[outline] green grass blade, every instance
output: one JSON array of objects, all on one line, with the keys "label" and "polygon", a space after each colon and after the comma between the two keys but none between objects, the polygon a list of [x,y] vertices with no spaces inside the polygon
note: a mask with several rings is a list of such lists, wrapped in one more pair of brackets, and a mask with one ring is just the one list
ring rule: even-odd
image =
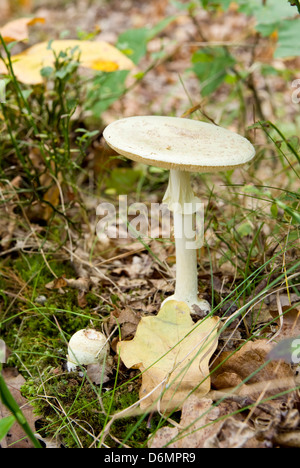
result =
[{"label": "green grass blade", "polygon": [[33,444],[35,448],[42,448],[39,442],[36,438],[25,417],[23,413],[15,400],[9,390],[1,373],[0,376],[0,398],[2,402],[11,412],[14,418],[19,424],[23,429]]},{"label": "green grass blade", "polygon": [[16,420],[14,416],[12,415],[9,416],[4,418],[3,417],[0,421],[0,441],[5,437]]}]

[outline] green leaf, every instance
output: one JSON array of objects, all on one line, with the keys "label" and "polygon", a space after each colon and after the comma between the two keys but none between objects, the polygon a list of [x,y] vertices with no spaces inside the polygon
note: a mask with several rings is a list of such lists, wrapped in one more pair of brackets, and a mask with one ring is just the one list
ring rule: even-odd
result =
[{"label": "green leaf", "polygon": [[296,18],[296,19],[288,21],[283,21],[280,25],[278,29],[278,46],[274,54],[275,58],[290,57],[295,57],[300,55],[300,18]]},{"label": "green leaf", "polygon": [[281,201],[280,200],[276,200],[276,204],[277,204],[279,208],[283,209],[291,218],[293,224],[297,225],[300,224],[300,213],[292,208],[288,206]]},{"label": "green leaf", "polygon": [[258,24],[267,24],[276,23],[288,18],[292,18],[295,16],[295,12],[286,1],[279,0],[267,0],[265,5],[262,4],[261,0],[259,0],[259,6],[255,9],[254,14],[256,18]]},{"label": "green leaf", "polygon": [[291,5],[292,6],[296,6],[299,14],[300,12],[300,4],[299,0],[288,0]]},{"label": "green leaf", "polygon": [[4,418],[3,417],[0,421],[0,441],[4,438],[9,431],[12,426],[15,422],[16,421],[14,416],[12,415],[9,416]]},{"label": "green leaf", "polygon": [[271,208],[270,207],[271,215],[274,216],[272,217],[276,219],[278,215],[278,207],[276,203],[272,203]]},{"label": "green leaf", "polygon": [[221,8],[225,10],[227,10],[232,2],[232,0],[198,0],[198,2],[200,2],[203,8],[207,10],[210,9],[215,10]]},{"label": "green leaf", "polygon": [[169,16],[160,21],[153,27],[148,29],[148,41],[153,39],[154,38],[159,34],[164,31],[165,28],[174,21],[177,17],[178,16]]},{"label": "green leaf", "polygon": [[268,0],[264,3],[260,0],[236,0],[239,6],[239,11],[249,16],[254,16],[256,20],[256,30],[266,37],[273,33],[276,30],[284,23],[286,19],[290,19],[295,17],[295,11],[287,1],[283,0]]},{"label": "green leaf", "polygon": [[118,70],[113,72],[104,72],[97,76],[93,81],[93,85],[88,94],[87,99],[86,106],[85,104],[86,109],[92,109],[94,115],[99,116],[103,112],[114,102],[121,97],[125,90],[126,89],[125,82],[129,72],[126,70]]},{"label": "green leaf", "polygon": [[[232,0],[219,0],[218,2],[221,7],[225,10],[227,10],[232,2]],[[211,2],[214,3],[216,2]]]},{"label": "green leaf", "polygon": [[258,24],[265,23],[274,23],[286,18],[291,18],[295,16],[295,12],[288,3],[284,0],[268,0],[264,3],[260,0],[235,0],[240,6],[240,11],[248,15],[253,15],[256,19]]},{"label": "green leaf", "polygon": [[107,181],[107,189],[114,189],[115,193],[122,194],[132,192],[134,186],[139,180],[142,175],[141,171],[129,168],[115,168],[110,172],[109,177]]},{"label": "green leaf", "polygon": [[170,3],[178,9],[178,10],[183,11],[190,11],[196,8],[197,4],[195,1],[192,1],[185,3],[175,0],[170,0]]},{"label": "green leaf", "polygon": [[49,78],[50,78],[50,77],[54,71],[54,68],[49,66],[47,67],[42,68],[40,72],[42,77]]},{"label": "green leaf", "polygon": [[230,68],[236,62],[233,56],[228,53],[223,47],[210,48],[208,47],[197,51],[193,54],[192,59],[193,66],[192,69],[199,79],[202,86],[201,89],[201,93],[204,97],[212,93],[223,83],[227,76]]},{"label": "green leaf", "polygon": [[240,236],[243,237],[250,235],[253,231],[253,227],[251,225],[248,221],[246,221],[237,226],[237,231]]},{"label": "green leaf", "polygon": [[1,79],[0,82],[0,103],[5,103],[6,101],[6,81],[5,81]]},{"label": "green leaf", "polygon": [[147,27],[132,29],[127,30],[119,36],[116,46],[118,48],[122,51],[127,53],[130,59],[136,64],[146,55],[147,51],[147,46],[148,42],[163,31],[170,23],[176,19],[176,16],[172,16],[165,18],[159,22],[152,28]]},{"label": "green leaf", "polygon": [[117,42],[116,47],[120,49],[121,51],[126,52],[130,59],[137,65],[141,59],[146,55],[147,51],[148,36],[149,32],[148,28],[144,28],[132,29],[126,31],[120,35]]}]

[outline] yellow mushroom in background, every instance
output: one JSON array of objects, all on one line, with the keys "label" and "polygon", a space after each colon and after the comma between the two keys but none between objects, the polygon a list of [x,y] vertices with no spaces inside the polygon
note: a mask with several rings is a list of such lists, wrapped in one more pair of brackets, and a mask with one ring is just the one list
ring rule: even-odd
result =
[{"label": "yellow mushroom in background", "polygon": [[[51,42],[45,42],[37,44],[16,55],[12,55],[11,59],[15,76],[22,83],[29,85],[35,85],[42,84],[44,79],[41,74],[42,69],[48,67],[53,67],[55,62],[55,55],[57,56],[62,52],[67,52],[76,51],[75,59],[78,57],[81,67],[97,71],[111,72],[117,70],[132,70],[135,66],[129,58],[115,47],[107,42],[101,41],[60,40],[56,40]],[[9,74],[9,68],[2,62],[0,62],[0,73],[5,74]]]}]

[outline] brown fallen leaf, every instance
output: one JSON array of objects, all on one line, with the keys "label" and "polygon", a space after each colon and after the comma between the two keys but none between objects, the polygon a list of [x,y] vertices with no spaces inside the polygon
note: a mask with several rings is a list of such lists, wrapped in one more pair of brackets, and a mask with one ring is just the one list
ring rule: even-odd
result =
[{"label": "brown fallen leaf", "polygon": [[86,295],[90,289],[91,284],[91,280],[85,277],[76,279],[68,279],[64,276],[57,278],[48,284],[47,283],[45,287],[50,290],[60,290],[60,292],[64,292],[64,288],[69,287],[78,290],[78,294],[77,298],[78,306],[83,309],[87,306],[88,302],[86,298]]},{"label": "brown fallen leaf", "polygon": [[112,362],[109,360],[105,362],[105,365],[99,364],[101,363],[87,365],[86,372],[89,379],[96,385],[104,384],[110,380],[113,372]]},{"label": "brown fallen leaf", "polygon": [[118,263],[121,265],[111,271],[116,275],[121,275],[126,274],[129,278],[133,279],[141,277],[144,278],[150,276],[153,270],[153,261],[150,256],[145,254],[141,254],[140,256],[135,255],[132,259],[131,263],[124,263],[120,261]]},{"label": "brown fallen leaf", "polygon": [[152,240],[149,246],[150,249],[152,254],[153,254],[161,261],[159,262],[164,262],[168,257],[168,250],[164,244],[163,243],[156,240]]},{"label": "brown fallen leaf", "polygon": [[299,429],[298,431],[294,430],[296,431],[292,431],[278,434],[274,439],[274,443],[279,445],[280,447],[293,448],[299,448],[300,446],[300,433]]},{"label": "brown fallen leaf", "polygon": [[205,396],[210,391],[209,360],[217,345],[218,317],[209,317],[202,321],[195,324],[192,320],[189,307],[184,302],[168,301],[160,310],[157,316],[142,317],[133,340],[120,342],[119,347],[121,359],[128,368],[138,368],[142,373],[142,385],[140,391],[141,409],[157,408],[162,411],[171,411],[176,408],[180,408],[188,395],[193,390],[197,396]]},{"label": "brown fallen leaf", "polygon": [[[18,200],[16,195],[15,198],[15,203],[12,202],[8,203],[3,203],[0,209],[0,244],[3,250],[5,250],[9,248],[15,235],[15,233],[18,221],[18,217],[15,213],[15,209],[17,206]],[[11,181],[10,186],[12,190],[20,188],[23,179],[19,176],[17,176]],[[4,190],[4,185],[0,184],[0,191]],[[11,195],[8,196],[11,197]]]},{"label": "brown fallen leaf", "polygon": [[88,303],[87,299],[86,298],[86,293],[84,291],[80,291],[78,292],[77,301],[78,305],[81,309],[85,309],[87,307]]},{"label": "brown fallen leaf", "polygon": [[[221,430],[217,433],[211,438],[206,441],[203,446],[205,448],[241,448],[245,447],[248,442],[255,438],[255,431],[247,424],[245,422],[239,421],[232,417],[228,417],[222,423]],[[254,445],[258,445],[256,441]]]},{"label": "brown fallen leaf", "polygon": [[44,196],[44,201],[47,203],[43,203],[43,219],[48,222],[53,214],[53,207],[57,207],[59,204],[60,198],[60,194],[59,189],[56,185],[54,186],[53,186],[48,190]]},{"label": "brown fallen leaf", "polygon": [[76,289],[82,292],[87,293],[90,289],[91,282],[89,278],[85,277],[81,277],[83,278],[72,279],[74,278],[69,279],[65,278],[66,285],[71,288],[74,289]]},{"label": "brown fallen leaf", "polygon": [[231,416],[237,409],[237,405],[233,402],[222,402],[219,406],[214,406],[213,401],[208,398],[199,398],[192,394],[185,402],[182,409],[180,424],[175,427],[164,427],[156,432],[154,438],[149,441],[148,448],[161,448],[165,447],[179,449],[194,448],[240,448],[245,446],[251,441],[254,446],[259,445],[255,438],[255,431],[247,424],[242,419],[239,415]]},{"label": "brown fallen leaf", "polygon": [[274,440],[276,444],[277,437],[281,433],[297,429],[299,422],[299,411],[295,407],[295,401],[292,396],[284,401],[284,397],[280,396],[271,400],[266,403],[261,403],[252,409],[250,415],[250,419],[254,428],[261,438],[271,441]]},{"label": "brown fallen leaf", "polygon": [[83,309],[87,307],[88,303],[86,296],[89,291],[91,286],[91,282],[90,278],[85,277],[81,277],[77,279],[66,279],[67,286],[78,290],[78,294],[77,298],[78,306]]},{"label": "brown fallen leaf", "polygon": [[126,306],[122,311],[116,311],[111,315],[109,323],[109,327],[110,331],[118,324],[121,330],[121,336],[122,340],[128,339],[133,337],[136,331],[139,322],[141,318],[141,314],[134,311],[130,307]]},{"label": "brown fallen leaf", "polygon": [[[268,389],[267,394],[272,395],[278,393],[278,382],[283,382],[286,388],[295,388],[294,375],[289,363],[272,361],[267,363],[267,358],[268,354],[272,348],[272,344],[268,343],[267,340],[258,340],[253,342],[249,341],[237,351],[233,353],[228,351],[222,353],[215,361],[213,365],[214,368],[211,375],[212,385],[215,389],[226,389],[240,386],[239,394],[249,394],[254,398],[253,392],[260,393],[261,389],[258,384],[263,384],[268,382]],[[280,387],[280,392],[284,389]]]},{"label": "brown fallen leaf", "polygon": [[211,423],[219,417],[220,410],[216,407],[213,407],[213,400],[206,398],[202,398],[200,399],[194,395],[190,395],[183,405],[180,423],[180,428],[176,427],[172,428],[168,427],[163,428],[157,431],[154,438],[149,442],[148,446],[151,448],[161,448],[165,446],[172,448],[202,448],[205,440],[212,436],[217,432],[221,422]]},{"label": "brown fallen leaf", "polygon": [[134,289],[141,289],[148,286],[147,285],[148,283],[146,279],[138,278],[134,279],[128,278],[124,276],[121,276],[118,280],[118,287],[124,291],[128,291]]},{"label": "brown fallen leaf", "polygon": [[174,291],[174,285],[169,282],[166,280],[161,278],[159,279],[152,279],[152,277],[149,281],[154,287],[156,291],[162,291],[165,293],[173,293]]},{"label": "brown fallen leaf", "polygon": [[49,283],[46,284],[45,287],[50,290],[53,290],[65,288],[67,286],[67,282],[64,276],[55,279]]}]

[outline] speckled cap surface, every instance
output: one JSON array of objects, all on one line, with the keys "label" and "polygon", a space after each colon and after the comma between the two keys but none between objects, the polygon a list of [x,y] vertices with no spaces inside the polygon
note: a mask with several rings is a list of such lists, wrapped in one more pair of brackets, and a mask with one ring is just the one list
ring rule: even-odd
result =
[{"label": "speckled cap surface", "polygon": [[120,154],[138,162],[168,169],[175,169],[193,172],[206,172],[226,170],[241,166],[251,160],[255,154],[255,150],[252,144],[245,138],[233,132],[210,123],[175,117],[153,116],[136,116],[118,120],[107,126],[102,135],[110,147]]}]

